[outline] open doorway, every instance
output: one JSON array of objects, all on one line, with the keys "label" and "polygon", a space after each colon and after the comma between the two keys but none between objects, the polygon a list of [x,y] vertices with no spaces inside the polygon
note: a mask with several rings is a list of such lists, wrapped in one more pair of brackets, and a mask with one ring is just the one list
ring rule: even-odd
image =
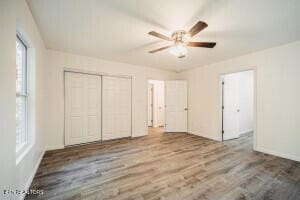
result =
[{"label": "open doorway", "polygon": [[165,119],[165,85],[164,81],[156,80],[148,80],[148,125],[149,133],[161,132],[164,131]]},{"label": "open doorway", "polygon": [[222,141],[224,141],[239,138],[245,136],[249,138],[253,138],[254,124],[254,74],[252,69],[247,71],[237,72],[238,73],[225,74],[221,76],[222,84]]}]

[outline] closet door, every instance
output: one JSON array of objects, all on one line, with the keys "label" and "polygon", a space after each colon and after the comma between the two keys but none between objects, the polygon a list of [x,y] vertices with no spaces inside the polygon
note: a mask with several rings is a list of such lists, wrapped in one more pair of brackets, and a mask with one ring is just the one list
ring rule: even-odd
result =
[{"label": "closet door", "polygon": [[96,75],[91,75],[78,73],[66,72],[65,75],[65,145],[71,145],[90,142],[97,141],[101,140],[101,77]]},{"label": "closet door", "polygon": [[103,76],[103,84],[102,89],[103,87],[102,106],[102,139],[105,140],[120,138],[127,137],[131,136],[131,79],[105,76]]}]

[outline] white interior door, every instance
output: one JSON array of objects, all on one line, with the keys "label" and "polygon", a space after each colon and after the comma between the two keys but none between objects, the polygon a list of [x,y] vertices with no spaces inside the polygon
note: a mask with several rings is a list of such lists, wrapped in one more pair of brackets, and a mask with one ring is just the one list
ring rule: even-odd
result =
[{"label": "white interior door", "polygon": [[165,110],[166,114],[165,118],[166,122],[165,131],[168,132],[187,132],[187,81],[183,80],[176,80],[172,81],[166,81],[165,94],[165,102],[166,108]]},{"label": "white interior door", "polygon": [[153,84],[149,83],[148,84],[148,125],[149,127],[153,126]]},{"label": "white interior door", "polygon": [[90,142],[97,141],[101,140],[101,76],[84,74],[78,73],[66,72],[65,75],[65,145],[71,145]]},{"label": "white interior door", "polygon": [[105,140],[120,138],[127,137],[131,136],[131,79],[105,76],[103,76],[103,84],[102,89],[103,87],[102,104],[103,102],[102,109],[102,139]]},{"label": "white interior door", "polygon": [[223,132],[223,140],[227,140],[232,139],[239,137],[238,128],[238,111],[239,113],[238,106],[238,79],[239,77],[235,74],[227,74],[222,77],[224,83],[223,88]]}]

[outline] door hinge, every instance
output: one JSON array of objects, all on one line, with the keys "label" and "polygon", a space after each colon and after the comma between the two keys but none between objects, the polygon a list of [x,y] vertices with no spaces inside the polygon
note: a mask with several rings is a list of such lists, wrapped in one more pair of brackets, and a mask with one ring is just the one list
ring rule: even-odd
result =
[{"label": "door hinge", "polygon": [[222,81],[222,85],[224,85],[224,81]]},{"label": "door hinge", "polygon": [[150,121],[153,122],[153,120]]},{"label": "door hinge", "polygon": [[224,134],[224,130],[222,130],[222,134]]},{"label": "door hinge", "polygon": [[224,106],[222,106],[222,109],[224,109]]}]

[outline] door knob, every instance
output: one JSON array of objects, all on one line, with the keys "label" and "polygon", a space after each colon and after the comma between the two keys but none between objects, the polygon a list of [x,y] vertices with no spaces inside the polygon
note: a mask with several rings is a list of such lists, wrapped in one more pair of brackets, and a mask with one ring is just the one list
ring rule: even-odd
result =
[{"label": "door knob", "polygon": [[189,109],[187,108],[183,109],[186,111]]}]

